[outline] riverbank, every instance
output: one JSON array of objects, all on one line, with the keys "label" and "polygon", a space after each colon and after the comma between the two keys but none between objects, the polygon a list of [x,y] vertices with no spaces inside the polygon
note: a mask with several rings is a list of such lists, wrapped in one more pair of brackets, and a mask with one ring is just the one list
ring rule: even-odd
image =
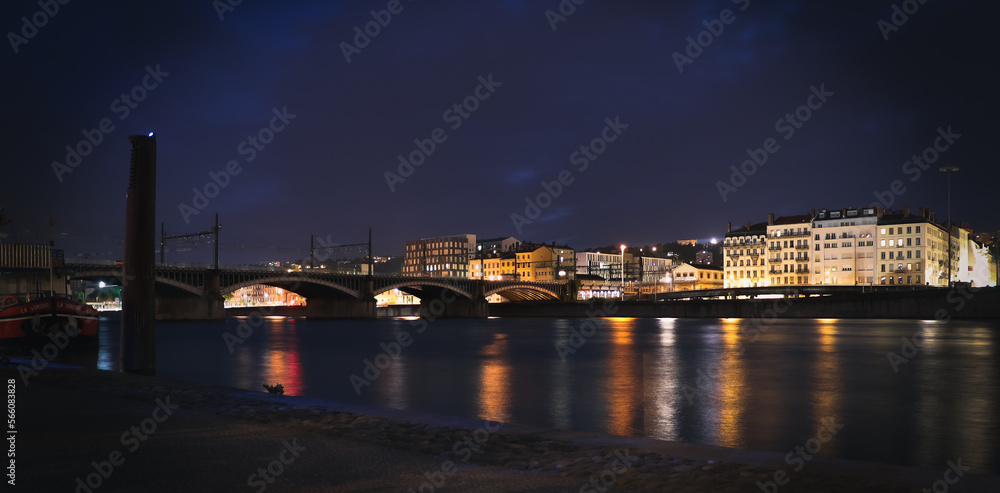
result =
[{"label": "riverbank", "polygon": [[[944,478],[944,470],[934,471],[814,457],[796,472],[781,454],[540,428],[367,407],[93,370],[48,368],[24,382],[13,368],[4,368],[0,373],[16,380],[17,482],[35,490],[165,491],[190,490],[302,491],[431,491],[442,488],[455,491],[598,491],[590,483],[620,491],[760,491],[757,482],[774,491],[919,491]],[[966,474],[947,491],[998,491],[999,477]]]}]

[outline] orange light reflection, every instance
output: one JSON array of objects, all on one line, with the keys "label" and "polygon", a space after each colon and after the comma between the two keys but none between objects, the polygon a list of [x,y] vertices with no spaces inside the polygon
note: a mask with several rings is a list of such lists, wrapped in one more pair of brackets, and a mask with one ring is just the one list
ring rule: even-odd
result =
[{"label": "orange light reflection", "polygon": [[742,428],[745,424],[743,417],[745,410],[744,394],[746,390],[746,379],[742,361],[739,330],[740,322],[736,319],[723,319],[721,327],[724,353],[719,366],[719,421],[718,440],[723,446],[738,447],[743,445]]},{"label": "orange light reflection", "polygon": [[481,418],[493,421],[508,421],[510,410],[510,386],[511,370],[509,362],[509,343],[506,334],[493,334],[493,342],[482,350],[484,356],[481,374],[479,402],[479,414]]},{"label": "orange light reflection", "polygon": [[[813,393],[812,400],[814,404],[813,418],[816,428],[814,436],[817,436],[823,426],[822,421],[827,420],[833,420],[839,422],[839,410],[841,386],[839,371],[839,358],[836,347],[838,329],[836,325],[837,319],[820,319],[818,329],[818,353],[815,360]],[[824,449],[824,455],[832,455],[836,449],[836,441],[835,436],[831,443],[823,445]]]},{"label": "orange light reflection", "polygon": [[605,319],[610,333],[609,380],[605,386],[608,401],[608,432],[615,435],[630,436],[637,434],[632,418],[637,415],[642,404],[640,375],[642,370],[641,361],[636,353],[633,343],[633,333],[635,326],[635,318],[614,317]]},{"label": "orange light reflection", "polygon": [[285,395],[302,395],[303,387],[301,366],[298,351],[298,337],[294,318],[289,318],[283,323],[279,323],[269,320],[268,323],[272,325],[272,335],[278,338],[264,357],[264,375],[269,385],[282,384]]}]

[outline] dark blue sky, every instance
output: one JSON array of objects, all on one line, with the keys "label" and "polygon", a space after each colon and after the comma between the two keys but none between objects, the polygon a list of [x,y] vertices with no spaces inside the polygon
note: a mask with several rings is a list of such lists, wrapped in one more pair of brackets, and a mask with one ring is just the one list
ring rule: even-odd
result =
[{"label": "dark blue sky", "polygon": [[[930,207],[945,216],[945,183],[938,166],[961,166],[953,181],[953,216],[980,231],[1000,229],[995,206],[998,69],[992,25],[1000,8],[991,2],[929,0],[885,39],[878,21],[892,22],[892,1],[833,1],[585,2],[552,29],[546,10],[559,11],[560,1],[452,2],[401,1],[402,10],[347,63],[343,47],[390,2],[244,2],[220,19],[211,0],[164,2],[69,2],[24,44],[11,39],[40,8],[37,1],[4,1],[0,13],[6,43],[2,48],[2,167],[0,205],[13,222],[2,231],[23,241],[47,240],[49,216],[67,253],[110,251],[118,259],[123,228],[130,134],[156,131],[158,143],[157,215],[171,234],[208,229],[216,211],[222,216],[223,263],[301,257],[311,233],[339,244],[365,241],[371,225],[378,254],[400,253],[405,240],[460,232],[565,243],[578,248],[619,243],[637,244],[724,235],[727,221],[741,223],[820,209],[868,205],[896,179],[907,187],[892,206]],[[718,186],[770,137],[779,148],[739,187],[722,198]],[[53,170],[103,118],[115,127],[71,172]],[[241,169],[197,216],[182,210],[231,160]],[[513,223],[511,214],[526,215],[524,199],[546,191],[540,182],[558,180],[561,170],[568,183],[530,223]],[[402,181],[388,185],[385,171],[399,173],[397,156],[411,153],[440,127],[434,151]],[[950,127],[958,137],[919,178],[907,160],[934,145],[939,130]],[[700,38],[709,44],[679,70],[675,60],[707,22],[722,33]],[[284,108],[291,115],[266,145],[248,143]],[[605,151],[591,161],[572,154],[603,134],[615,140],[594,144]],[[210,261],[211,247],[202,244],[167,260]],[[135,92],[146,98],[130,107],[117,99],[145,80],[152,89]],[[778,120],[797,110],[808,117],[791,135]],[[812,87],[831,93],[817,110],[798,109],[811,101]],[[476,109],[459,118],[452,105],[465,101]],[[488,90],[476,88],[491,75],[495,86]],[[605,132],[606,118],[624,125]],[[159,83],[146,72],[160,67]]]}]

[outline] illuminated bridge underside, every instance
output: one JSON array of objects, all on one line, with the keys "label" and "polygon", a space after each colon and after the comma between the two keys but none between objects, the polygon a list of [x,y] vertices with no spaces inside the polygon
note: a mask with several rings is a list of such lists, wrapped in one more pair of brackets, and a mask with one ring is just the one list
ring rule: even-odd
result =
[{"label": "illuminated bridge underside", "polygon": [[[566,285],[558,283],[537,283],[518,281],[481,281],[469,279],[425,278],[394,276],[367,276],[330,273],[317,270],[288,272],[270,269],[222,269],[217,272],[203,268],[170,266],[156,266],[155,275],[158,292],[164,295],[202,297],[214,294],[227,294],[241,288],[257,284],[275,286],[308,298],[313,297],[331,299],[360,299],[397,289],[424,300],[455,297],[470,301],[480,301],[491,294],[497,294],[511,301],[546,301],[564,299]],[[67,264],[72,279],[103,280],[110,283],[126,284],[121,281],[121,267]]]},{"label": "illuminated bridge underside", "polygon": [[562,298],[555,292],[535,286],[515,286],[511,287],[496,288],[485,293],[486,297],[492,294],[497,294],[509,301],[557,301]]},{"label": "illuminated bridge underside", "polygon": [[273,286],[295,293],[307,298],[314,296],[320,296],[330,298],[359,299],[364,288],[364,280],[359,278],[347,278],[343,276],[324,275],[306,277],[302,276],[266,274],[239,272],[234,273],[221,273],[220,278],[220,293],[227,294],[242,288],[258,284]]}]

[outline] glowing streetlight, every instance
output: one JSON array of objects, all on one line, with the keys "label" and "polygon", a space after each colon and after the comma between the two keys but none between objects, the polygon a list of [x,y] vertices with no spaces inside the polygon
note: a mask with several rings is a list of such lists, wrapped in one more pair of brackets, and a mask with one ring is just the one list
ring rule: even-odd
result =
[{"label": "glowing streetlight", "polygon": [[621,259],[622,270],[621,275],[621,297],[624,302],[625,273],[625,269],[624,256],[626,245],[622,244],[620,246],[622,258]]}]

